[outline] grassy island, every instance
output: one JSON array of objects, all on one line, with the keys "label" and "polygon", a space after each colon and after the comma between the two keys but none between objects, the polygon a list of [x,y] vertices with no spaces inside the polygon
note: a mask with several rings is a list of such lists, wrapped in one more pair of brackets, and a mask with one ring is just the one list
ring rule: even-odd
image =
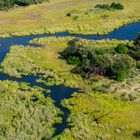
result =
[{"label": "grassy island", "polygon": [[[86,39],[69,36],[57,37],[57,36],[34,38],[31,35],[23,39],[22,36],[48,33],[65,32],[73,34],[81,34],[85,35],[98,34],[106,34],[126,24],[140,21],[140,1],[136,0],[117,0],[114,2],[111,0],[106,1],[102,0],[49,0],[51,1],[31,0],[27,1],[21,0],[12,0],[17,3],[8,6],[6,11],[0,10],[0,37],[5,39],[0,39],[0,60],[2,60],[0,66],[0,140],[138,140],[140,137],[140,50],[140,34],[133,40],[102,39],[100,40]],[[8,37],[12,37],[13,41],[18,43],[11,46],[5,41],[9,41]],[[62,99],[64,91],[68,94]],[[26,43],[26,38],[30,42]],[[12,36],[20,36],[22,37],[14,37]]]}]

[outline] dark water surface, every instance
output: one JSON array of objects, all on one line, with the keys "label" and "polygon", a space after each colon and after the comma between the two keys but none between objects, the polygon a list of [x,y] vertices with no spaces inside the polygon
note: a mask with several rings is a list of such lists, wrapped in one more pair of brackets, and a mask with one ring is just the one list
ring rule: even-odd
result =
[{"label": "dark water surface", "polygon": [[[132,40],[136,38],[138,32],[140,32],[140,22],[136,23],[129,24],[125,26],[120,27],[119,29],[115,30],[112,32],[106,35],[78,35],[80,34],[74,35],[70,34],[66,32],[57,33],[53,34],[46,34],[36,35],[32,35],[21,37],[3,38],[5,39],[1,38],[0,41],[0,62],[2,62],[6,54],[9,50],[12,45],[25,45],[23,46],[30,45],[29,42],[29,41],[35,38],[46,37],[52,37],[50,36],[59,37],[68,37],[66,36],[79,37],[85,39],[95,40],[108,39],[126,40]],[[35,47],[37,47],[37,45],[32,45]]]},{"label": "dark water surface", "polygon": [[[127,40],[132,40],[135,38],[136,38],[138,32],[140,32],[140,23],[133,23],[128,25],[118,28],[120,29],[115,30],[112,32],[106,35],[73,35],[66,32],[51,34],[33,35],[31,35],[23,37],[16,37],[0,39],[0,63],[3,61],[6,55],[9,51],[11,46],[16,45],[23,45],[25,46],[30,45],[29,42],[31,40],[35,38],[46,37],[52,37],[50,36],[59,37],[67,37],[65,36],[79,37],[85,39],[95,40],[108,39]],[[50,95],[53,100],[55,100],[55,104],[60,110],[64,112],[64,114],[62,117],[63,121],[61,124],[57,124],[55,125],[56,131],[54,135],[54,136],[62,132],[67,126],[66,120],[67,120],[69,113],[69,111],[60,105],[61,100],[70,98],[73,92],[77,92],[79,90],[73,88],[62,86],[64,85],[54,86],[45,86],[44,84],[38,83],[35,81],[40,77],[36,76],[24,76],[23,78],[19,79],[13,78],[8,76],[4,74],[0,74],[0,80],[10,80],[20,82],[26,82],[30,84],[30,86],[37,86],[41,87],[45,89],[49,89],[51,90],[51,94]],[[31,46],[38,47],[37,45],[33,45]],[[47,93],[46,96],[48,96]]]}]

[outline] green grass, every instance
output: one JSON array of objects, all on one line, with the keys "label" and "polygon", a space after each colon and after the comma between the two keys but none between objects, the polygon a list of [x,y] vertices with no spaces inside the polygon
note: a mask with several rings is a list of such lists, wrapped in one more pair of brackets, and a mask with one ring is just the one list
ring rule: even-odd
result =
[{"label": "green grass", "polygon": [[58,139],[67,140],[65,139],[73,140],[88,139],[86,140],[95,139],[121,140],[125,139],[132,140],[138,139],[132,135],[135,133],[138,129],[139,131],[139,118],[138,120],[139,112],[139,108],[140,106],[138,105],[127,103],[117,99],[110,94],[111,95],[107,95],[97,94],[92,96],[87,94],[75,94],[71,99],[65,100],[62,102],[63,106],[64,106],[69,109],[71,113],[68,120],[68,124],[72,127],[68,129],[65,129],[63,133],[57,137],[55,138]]},{"label": "green grass", "polygon": [[[139,86],[140,81],[139,76],[139,71],[134,69],[124,82],[117,82],[101,76],[95,76],[88,79],[83,79],[80,75],[71,73],[73,66],[68,64],[62,59],[60,58],[60,54],[67,46],[68,41],[73,38],[67,37],[56,38],[51,36],[50,38],[46,38],[36,39],[30,42],[37,44],[41,44],[45,47],[39,48],[17,46],[11,47],[11,49],[2,63],[2,71],[8,74],[10,74],[6,69],[12,70],[16,71],[19,75],[34,74],[40,73],[42,75],[38,82],[42,82],[48,85],[56,85],[63,84],[72,87],[77,87],[81,89],[82,93],[80,94],[76,94],[71,98],[67,100],[62,101],[62,105],[70,110],[70,115],[68,119],[68,124],[73,127],[65,129],[63,133],[53,139],[66,140],[76,140],[85,139],[89,140],[93,138],[96,139],[122,140],[126,139],[130,140],[137,139],[133,134],[140,129],[139,124],[139,113],[140,107],[138,99],[133,101],[126,100],[122,101],[120,97],[123,93],[125,93],[133,95],[133,93],[140,93],[136,90]],[[115,41],[106,40],[96,41],[80,40],[80,42],[83,46],[85,44],[90,47],[99,48],[111,49],[118,45],[121,41],[113,40]],[[102,87],[102,86],[108,89],[107,94],[100,92],[92,90],[96,87]],[[99,120],[99,124],[95,119],[103,115]],[[28,64],[31,68],[27,70]],[[132,43],[127,41],[124,43]],[[11,74],[12,77],[16,75]],[[27,60],[27,66],[25,64]],[[116,93],[118,94],[111,94]]]},{"label": "green grass", "polygon": [[[140,71],[136,69],[133,69],[131,74],[129,74],[126,80],[122,82],[117,82],[101,76],[95,76],[88,79],[84,79],[79,75],[71,72],[74,66],[68,64],[60,58],[60,54],[67,46],[68,41],[72,39],[71,37],[66,37],[59,38],[51,37],[47,38],[36,39],[30,42],[43,45],[45,47],[39,48],[16,46],[11,47],[10,51],[6,56],[1,65],[1,71],[11,76],[19,78],[22,76],[32,74],[40,74],[42,75],[38,82],[42,82],[48,85],[58,85],[63,84],[72,87],[80,88],[82,92],[81,94],[75,94],[72,98],[62,101],[62,105],[70,110],[70,114],[68,120],[68,124],[72,128],[66,128],[63,133],[53,139],[66,140],[90,140],[94,139],[123,140],[133,140],[138,139],[133,134],[140,130],[140,117],[140,96],[139,92],[140,82]],[[140,2],[137,0],[117,0],[114,2],[120,2],[124,5],[124,9],[120,11],[112,11],[102,10],[96,11],[93,7],[98,3],[108,3],[112,2],[111,0],[107,1],[101,0],[96,1],[90,0],[54,0],[49,3],[44,3],[23,8],[10,9],[8,12],[0,12],[0,37],[9,37],[14,35],[21,36],[32,34],[53,33],[67,31],[71,33],[90,34],[105,34],[123,25],[140,20],[140,10],[139,6]],[[0,108],[1,112],[0,117],[0,139],[50,139],[54,132],[53,124],[62,120],[57,116],[60,112],[54,105],[52,100],[41,95],[42,91],[37,88],[32,88],[24,83],[20,83],[7,81],[0,81]],[[121,43],[132,43],[127,41],[109,40],[94,41],[84,40],[80,40],[79,44],[84,45],[98,49],[112,49]],[[36,96],[39,100],[36,102],[32,101]],[[72,13],[70,17],[66,16],[67,13]],[[137,96],[135,100],[129,100],[136,97],[129,97],[131,96]],[[96,120],[100,117],[99,122]],[[123,94],[126,96],[124,100]],[[101,92],[106,91],[106,94]]]},{"label": "green grass", "polygon": [[[21,35],[19,36],[30,34],[40,34],[45,32],[50,33],[58,32],[67,31],[71,33],[90,34],[98,34],[96,33],[102,34],[107,33],[125,24],[131,23],[132,22],[139,21],[140,17],[140,13],[139,6],[140,2],[135,0],[133,1],[129,0],[125,0],[121,1],[120,0],[116,0],[116,2],[120,2],[125,6],[124,10],[118,11],[114,11],[100,10],[98,11],[94,10],[94,7],[97,3],[111,3],[112,1],[110,0],[106,2],[103,0],[96,1],[88,0],[58,0],[54,0],[49,3],[45,2],[41,4],[36,5],[32,5],[28,7],[24,8],[11,9],[7,12],[0,12],[0,29],[1,37],[7,37],[13,35]],[[72,17],[66,17],[67,13],[71,12],[74,11]]]},{"label": "green grass", "polygon": [[[45,138],[46,139],[50,139],[52,136],[55,130],[54,125],[56,123],[61,122],[61,119],[58,115],[60,114],[60,110],[54,106],[53,101],[53,100],[49,98],[45,98],[42,93],[42,90],[36,87],[32,88],[30,87],[25,83],[20,83],[9,81],[0,81],[0,111],[1,109],[0,118],[0,139],[3,140],[8,140],[15,139],[19,140],[24,139],[29,140],[37,140]],[[36,103],[32,100],[36,100],[37,99]]]}]

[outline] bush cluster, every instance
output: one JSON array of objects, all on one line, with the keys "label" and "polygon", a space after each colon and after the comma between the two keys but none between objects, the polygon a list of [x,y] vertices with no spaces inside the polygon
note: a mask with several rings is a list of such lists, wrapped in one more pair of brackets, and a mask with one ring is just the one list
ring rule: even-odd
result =
[{"label": "bush cluster", "polygon": [[16,5],[21,6],[28,6],[28,5],[40,3],[44,1],[50,1],[48,0],[0,0],[0,10],[5,10],[10,8]]},{"label": "bush cluster", "polygon": [[138,34],[137,38],[134,40],[133,45],[134,46],[128,46],[129,48],[129,52],[128,52],[130,56],[134,58],[135,60],[140,61],[140,34]]},{"label": "bush cluster", "polygon": [[120,10],[124,9],[124,7],[121,3],[117,3],[113,2],[110,4],[98,4],[94,7],[96,8],[108,10]]},{"label": "bush cluster", "polygon": [[126,76],[129,71],[129,69],[135,66],[135,61],[132,57],[127,54],[128,52],[128,47],[127,49],[126,45],[120,44],[114,49],[114,52],[107,52],[103,50],[101,51],[102,53],[91,47],[88,47],[80,45],[76,45],[74,44],[78,44],[78,39],[75,39],[69,42],[69,47],[65,49],[65,50],[62,54],[62,56],[66,59],[68,63],[75,64],[76,64],[76,66],[73,70],[73,72],[79,73],[86,77],[89,77],[93,75],[99,75],[108,76],[114,78],[119,81],[122,81]]}]

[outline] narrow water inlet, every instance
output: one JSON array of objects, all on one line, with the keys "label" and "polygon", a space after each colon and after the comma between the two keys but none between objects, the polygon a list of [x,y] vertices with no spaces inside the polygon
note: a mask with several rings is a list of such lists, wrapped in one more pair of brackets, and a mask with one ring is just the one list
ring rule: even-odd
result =
[{"label": "narrow water inlet", "polygon": [[[5,56],[9,51],[11,46],[16,45],[24,45],[22,46],[32,45],[28,42],[31,40],[36,39],[34,38],[49,37],[67,37],[69,36],[74,37],[78,37],[84,39],[94,40],[109,39],[126,40],[132,40],[136,38],[138,32],[140,32],[140,22],[136,22],[138,23],[132,23],[121,27],[111,32],[106,35],[88,35],[72,34],[66,32],[62,32],[53,34],[49,34],[33,35],[26,36],[20,37],[16,37],[16,36],[9,38],[0,38],[0,63],[2,62],[5,57]],[[33,47],[37,47],[39,45],[32,44]]]},{"label": "narrow water inlet", "polygon": [[28,86],[34,87],[32,86],[37,86],[42,88],[48,90],[48,89],[52,91],[51,92],[50,94],[46,94],[45,92],[43,93],[45,97],[50,97],[55,101],[54,105],[58,108],[65,114],[61,115],[62,119],[62,123],[58,124],[55,124],[54,126],[56,130],[54,134],[52,135],[55,136],[61,133],[67,126],[67,119],[69,115],[70,111],[62,106],[61,103],[61,102],[63,99],[67,99],[71,97],[71,96],[74,92],[78,92],[78,89],[73,88],[64,86],[65,85],[53,86],[47,86],[42,83],[38,83],[36,82],[39,77],[40,76],[32,76],[34,75],[24,76],[24,77],[19,79],[11,77],[9,77],[9,76],[2,73],[0,73],[0,80],[7,80],[19,82],[25,82],[31,84]]}]

